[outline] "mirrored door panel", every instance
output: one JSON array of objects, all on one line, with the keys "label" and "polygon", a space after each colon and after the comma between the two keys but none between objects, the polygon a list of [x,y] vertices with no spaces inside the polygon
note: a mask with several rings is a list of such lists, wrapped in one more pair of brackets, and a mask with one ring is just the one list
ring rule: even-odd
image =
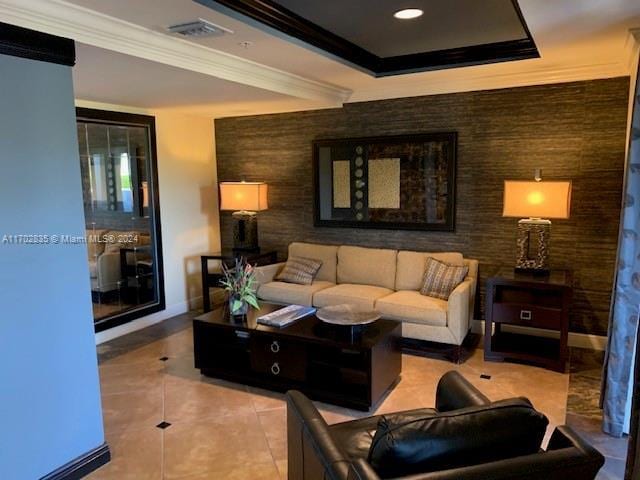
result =
[{"label": "mirrored door panel", "polygon": [[87,242],[87,250],[91,285],[94,321],[97,332],[164,308],[159,210],[155,149],[155,123],[153,117],[87,109],[77,109],[77,122]]}]

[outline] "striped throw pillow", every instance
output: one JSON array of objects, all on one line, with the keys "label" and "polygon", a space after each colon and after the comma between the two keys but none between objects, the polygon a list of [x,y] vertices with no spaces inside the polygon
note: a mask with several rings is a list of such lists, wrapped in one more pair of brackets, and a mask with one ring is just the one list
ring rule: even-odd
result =
[{"label": "striped throw pillow", "polygon": [[468,273],[468,266],[453,266],[437,260],[429,256],[426,261],[426,268],[420,293],[424,295],[441,299],[447,300],[452,291],[464,280]]},{"label": "striped throw pillow", "polygon": [[311,285],[315,276],[319,270],[322,264],[322,261],[303,257],[289,257],[282,271],[277,275],[276,280],[291,283],[305,285]]}]

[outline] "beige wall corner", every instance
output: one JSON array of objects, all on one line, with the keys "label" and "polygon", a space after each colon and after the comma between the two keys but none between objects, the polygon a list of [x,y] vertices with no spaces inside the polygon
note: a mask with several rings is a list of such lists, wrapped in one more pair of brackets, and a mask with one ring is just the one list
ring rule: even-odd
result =
[{"label": "beige wall corner", "polygon": [[186,301],[191,308],[195,308],[201,296],[200,273],[200,254],[220,248],[214,129],[213,119],[156,111],[156,127],[160,200],[164,264],[166,302],[168,306]]}]

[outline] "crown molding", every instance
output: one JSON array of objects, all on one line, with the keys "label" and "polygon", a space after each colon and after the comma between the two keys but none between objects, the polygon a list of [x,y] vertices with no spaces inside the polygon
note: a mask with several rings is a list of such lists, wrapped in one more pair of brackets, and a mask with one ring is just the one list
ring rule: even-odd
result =
[{"label": "crown molding", "polygon": [[437,79],[418,77],[409,82],[386,89],[381,83],[378,88],[356,90],[348,102],[357,102],[417,96],[446,94],[529,86],[563,83],[588,80],[629,76],[629,68],[624,63],[609,63],[597,65],[586,65],[567,68],[529,70],[517,72],[498,74],[474,74],[470,72],[466,75],[461,75],[456,78],[445,76]]},{"label": "crown molding", "polygon": [[238,83],[295,97],[325,102],[333,106],[340,106],[351,96],[350,90],[283,71],[142,27],[62,0],[0,0],[0,21],[51,34],[71,38],[82,43],[231,81]]}]

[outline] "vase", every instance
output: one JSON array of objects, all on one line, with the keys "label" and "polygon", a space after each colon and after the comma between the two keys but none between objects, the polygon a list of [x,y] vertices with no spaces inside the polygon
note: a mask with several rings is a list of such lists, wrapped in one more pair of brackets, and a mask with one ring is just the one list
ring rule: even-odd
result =
[{"label": "vase", "polygon": [[232,316],[243,316],[247,314],[249,305],[246,301],[241,298],[240,295],[235,294],[231,294],[229,297],[229,310]]}]

